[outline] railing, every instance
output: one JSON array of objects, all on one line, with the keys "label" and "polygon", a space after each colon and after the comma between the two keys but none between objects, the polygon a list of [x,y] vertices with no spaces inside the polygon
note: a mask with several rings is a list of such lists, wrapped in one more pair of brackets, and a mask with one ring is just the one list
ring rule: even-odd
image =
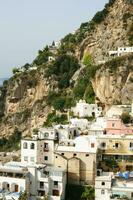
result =
[{"label": "railing", "polygon": [[111,194],[110,199],[121,200],[131,200],[133,199],[129,198],[125,195],[119,196],[121,195],[112,195]]},{"label": "railing", "polygon": [[49,150],[49,148],[48,147],[44,147],[44,150],[43,148],[44,152],[48,152]]}]

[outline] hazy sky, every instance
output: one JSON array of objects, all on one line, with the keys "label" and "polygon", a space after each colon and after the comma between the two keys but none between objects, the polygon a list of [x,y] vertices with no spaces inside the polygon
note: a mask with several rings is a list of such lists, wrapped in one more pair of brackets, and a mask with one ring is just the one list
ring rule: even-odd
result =
[{"label": "hazy sky", "polygon": [[31,63],[34,58],[36,57],[38,50],[43,48],[46,44],[50,44],[54,40],[59,40],[67,34],[78,28],[82,22],[88,21],[96,12],[96,11],[101,10],[108,1],[108,0],[53,0],[0,0],[0,77],[7,77],[11,75],[11,69],[17,66],[21,66],[28,62]]}]

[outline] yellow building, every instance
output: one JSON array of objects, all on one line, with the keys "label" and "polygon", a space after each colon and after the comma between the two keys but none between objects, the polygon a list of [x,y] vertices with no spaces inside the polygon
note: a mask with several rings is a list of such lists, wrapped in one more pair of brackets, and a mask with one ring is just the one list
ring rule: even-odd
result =
[{"label": "yellow building", "polygon": [[[110,162],[110,165],[112,160],[112,168],[114,167],[116,170],[116,162],[118,166],[117,169],[124,171],[127,170],[132,171],[133,169],[133,136],[131,135],[116,136],[112,135],[110,135],[104,136],[106,135],[97,137],[98,147],[99,151],[98,155],[98,159],[102,165],[103,168],[109,169],[111,166],[109,168],[108,165]],[[115,165],[113,167],[113,163],[114,161]],[[105,163],[105,168],[104,165],[104,161]]]}]

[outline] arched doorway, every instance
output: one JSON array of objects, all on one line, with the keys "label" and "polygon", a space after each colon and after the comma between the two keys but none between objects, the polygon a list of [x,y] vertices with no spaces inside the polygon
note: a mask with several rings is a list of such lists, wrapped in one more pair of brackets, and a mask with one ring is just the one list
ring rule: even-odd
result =
[{"label": "arched doorway", "polygon": [[2,189],[6,191],[10,191],[10,184],[7,182],[3,182],[2,185]]},{"label": "arched doorway", "polygon": [[11,191],[14,192],[19,192],[19,188],[18,184],[14,183],[11,185]]}]

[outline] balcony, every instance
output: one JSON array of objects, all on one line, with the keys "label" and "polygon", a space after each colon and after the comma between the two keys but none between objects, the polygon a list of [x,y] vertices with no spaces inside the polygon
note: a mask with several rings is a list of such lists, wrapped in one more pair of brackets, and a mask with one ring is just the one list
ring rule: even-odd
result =
[{"label": "balcony", "polygon": [[48,147],[44,147],[43,150],[45,152],[49,152],[49,148]]},{"label": "balcony", "polygon": [[129,198],[125,195],[121,195],[113,194],[110,196],[110,199],[121,200],[131,200],[131,198]]},{"label": "balcony", "polygon": [[133,151],[133,147],[129,147],[129,151]]}]

